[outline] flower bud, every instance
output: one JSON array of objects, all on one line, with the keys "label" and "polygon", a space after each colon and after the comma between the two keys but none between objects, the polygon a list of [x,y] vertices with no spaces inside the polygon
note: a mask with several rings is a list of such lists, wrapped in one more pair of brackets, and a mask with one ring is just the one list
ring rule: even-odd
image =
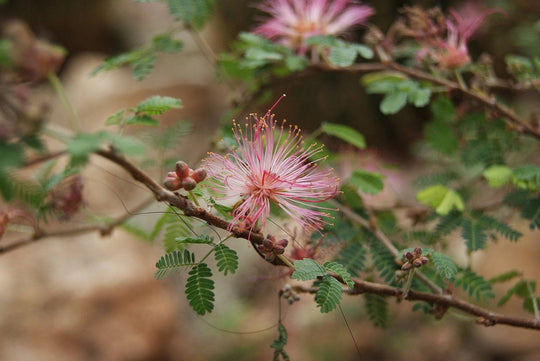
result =
[{"label": "flower bud", "polygon": [[174,191],[179,189],[180,187],[181,189],[181,181],[176,176],[174,177],[167,177],[164,181],[164,186],[169,190]]},{"label": "flower bud", "polygon": [[421,264],[425,264],[429,262],[428,258],[426,257],[420,257],[419,260],[423,263]]},{"label": "flower bud", "polygon": [[404,256],[404,258],[405,258],[409,261],[413,260],[414,258],[413,254],[410,252],[406,252]]},{"label": "flower bud", "polygon": [[272,250],[274,246],[274,242],[270,239],[267,238],[262,241],[262,246],[267,249],[270,250]]},{"label": "flower bud", "polygon": [[175,171],[177,175],[180,179],[183,179],[189,176],[189,172],[190,170],[188,166],[185,162],[181,161],[176,162]]},{"label": "flower bud", "polygon": [[191,178],[193,178],[197,183],[201,182],[206,178],[207,174],[206,170],[202,168],[198,168],[191,174]]},{"label": "flower bud", "polygon": [[285,246],[286,248],[288,244],[288,240],[284,239],[279,240],[277,243],[279,243],[277,244],[285,248]]},{"label": "flower bud", "polygon": [[275,247],[274,245],[274,252],[279,255],[284,253],[285,251],[285,247],[284,247],[280,245],[276,245]]},{"label": "flower bud", "polygon": [[421,248],[417,248],[419,247],[415,248],[413,252],[414,252],[414,254],[415,258],[419,258],[417,257],[421,256],[422,252]]},{"label": "flower bud", "polygon": [[407,262],[403,264],[401,268],[403,271],[407,271],[411,269],[412,268],[412,264],[408,262]]},{"label": "flower bud", "polygon": [[417,268],[422,266],[424,264],[421,259],[415,259],[413,262],[414,267],[418,267]]},{"label": "flower bud", "polygon": [[193,178],[189,177],[185,177],[182,181],[182,186],[186,191],[190,191],[194,189],[195,188],[197,184],[195,180]]}]

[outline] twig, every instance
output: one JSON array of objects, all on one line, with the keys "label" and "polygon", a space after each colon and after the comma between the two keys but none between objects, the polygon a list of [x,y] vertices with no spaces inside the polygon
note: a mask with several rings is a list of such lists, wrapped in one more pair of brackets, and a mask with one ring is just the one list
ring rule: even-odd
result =
[{"label": "twig", "polygon": [[[409,290],[406,299],[404,296],[403,291],[399,288],[389,286],[382,284],[365,281],[357,279],[353,279],[355,286],[351,289],[345,289],[343,292],[350,295],[357,295],[367,293],[375,294],[394,297],[399,300],[416,301],[424,301],[446,309],[451,308],[457,309],[472,315],[477,316],[476,322],[485,326],[493,326],[497,324],[502,324],[517,327],[540,330],[540,320],[508,316],[493,312],[465,301],[455,298],[449,295],[434,294]],[[293,288],[296,292],[311,293],[316,293],[318,289],[315,287],[294,286]]]}]

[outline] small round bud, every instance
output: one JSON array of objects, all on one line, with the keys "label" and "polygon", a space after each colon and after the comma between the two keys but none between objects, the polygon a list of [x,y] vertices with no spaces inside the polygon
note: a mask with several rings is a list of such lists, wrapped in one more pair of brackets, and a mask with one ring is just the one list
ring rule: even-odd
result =
[{"label": "small round bud", "polygon": [[284,239],[282,239],[277,242],[278,244],[279,245],[283,247],[287,247],[288,244],[288,240]]},{"label": "small round bud", "polygon": [[181,161],[176,162],[175,171],[177,175],[180,179],[182,179],[188,176],[189,176],[189,172],[190,170],[188,166],[185,162]]},{"label": "small round bud", "polygon": [[176,173],[177,172],[168,172],[167,174],[167,178],[176,178],[178,177]]},{"label": "small round bud", "polygon": [[272,250],[274,246],[274,242],[271,240],[267,238],[262,241],[262,246],[267,249]]},{"label": "small round bud", "polygon": [[421,267],[424,264],[421,259],[415,259],[413,262],[414,267],[419,268],[417,267]]},{"label": "small round bud", "polygon": [[172,177],[167,177],[164,181],[164,186],[169,190],[173,191],[177,190],[181,188],[181,183],[179,179],[175,176],[174,178]]},{"label": "small round bud", "polygon": [[194,189],[195,188],[197,184],[195,180],[194,179],[190,177],[187,177],[182,180],[182,186],[186,191],[190,191]]},{"label": "small round bud", "polygon": [[284,253],[285,251],[285,247],[284,247],[280,245],[276,245],[275,247],[274,245],[274,252],[279,255]]},{"label": "small round bud", "polygon": [[201,182],[206,178],[207,174],[206,170],[202,168],[198,168],[191,174],[191,178],[193,178],[197,183]]},{"label": "small round bud", "polygon": [[293,298],[287,298],[287,302],[289,305],[293,304],[294,300]]},{"label": "small round bud", "polygon": [[275,255],[272,253],[268,253],[264,254],[264,257],[266,261],[271,262],[275,259]]},{"label": "small round bud", "polygon": [[428,258],[426,257],[420,257],[419,260],[423,263],[421,264],[425,264],[429,262]]},{"label": "small round bud", "polygon": [[404,258],[408,260],[409,261],[413,260],[414,258],[413,254],[410,252],[406,252],[404,256]]},{"label": "small round bud", "polygon": [[422,252],[421,248],[418,248],[418,247],[414,249],[414,255],[416,259],[418,257],[421,256]]},{"label": "small round bud", "polygon": [[407,262],[403,264],[401,268],[403,271],[407,271],[411,269],[412,268],[412,264],[408,262]]}]

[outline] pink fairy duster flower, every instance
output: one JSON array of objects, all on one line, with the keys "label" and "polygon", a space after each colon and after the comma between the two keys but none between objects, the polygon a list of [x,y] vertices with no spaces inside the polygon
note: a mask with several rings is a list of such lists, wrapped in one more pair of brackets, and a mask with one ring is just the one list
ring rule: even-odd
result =
[{"label": "pink fairy duster flower", "polygon": [[441,39],[438,45],[439,50],[434,53],[434,58],[442,69],[453,69],[461,67],[470,63],[471,59],[468,51],[467,44],[468,40],[482,24],[486,16],[496,12],[501,12],[497,9],[483,9],[476,5],[472,4],[468,4],[458,10],[450,10],[451,19],[446,19],[447,37],[446,41]]},{"label": "pink fairy duster flower", "polygon": [[274,203],[306,230],[319,229],[325,222],[320,217],[328,217],[327,208],[315,204],[329,199],[337,194],[339,181],[331,169],[320,169],[319,164],[320,159],[312,160],[322,150],[321,146],[311,145],[304,149],[299,127],[293,126],[285,127],[285,120],[279,125],[269,113],[262,117],[252,114],[247,118],[244,127],[233,121],[233,130],[237,145],[225,156],[213,153],[204,161],[203,166],[208,172],[208,177],[212,183],[211,188],[217,193],[224,196],[220,199],[237,202],[233,212],[234,218],[232,224],[247,222],[252,230],[258,220],[264,226],[269,216],[271,203]]},{"label": "pink fairy duster flower", "polygon": [[374,14],[374,10],[366,5],[358,5],[349,0],[268,0],[258,7],[273,17],[254,29],[253,32],[274,41],[297,50],[301,54],[307,50],[306,39],[316,35],[340,35],[354,26],[364,24],[367,18]]}]

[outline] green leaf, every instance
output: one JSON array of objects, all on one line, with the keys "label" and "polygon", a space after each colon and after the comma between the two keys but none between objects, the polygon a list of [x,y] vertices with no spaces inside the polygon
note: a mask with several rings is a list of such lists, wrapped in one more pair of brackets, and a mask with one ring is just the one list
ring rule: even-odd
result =
[{"label": "green leaf", "polygon": [[338,255],[337,261],[343,265],[348,272],[354,276],[358,276],[360,271],[364,268],[366,257],[366,248],[359,242],[352,242],[343,248]]},{"label": "green leaf", "polygon": [[165,0],[169,7],[170,13],[178,20],[186,23],[192,26],[196,29],[201,29],[206,22],[210,17],[212,13],[215,0]]},{"label": "green leaf", "polygon": [[281,321],[278,324],[278,338],[271,343],[270,347],[274,349],[273,361],[279,361],[280,356],[283,361],[289,361],[290,359],[288,355],[284,349],[288,341],[288,335],[286,330]]},{"label": "green leaf", "polygon": [[89,154],[99,149],[103,141],[104,137],[104,132],[92,133],[94,134],[86,133],[80,133],[76,135],[68,141],[67,146],[67,150],[71,157],[71,164],[73,167],[77,166],[86,162]]},{"label": "green leaf", "polygon": [[323,123],[321,126],[322,133],[323,132],[341,139],[354,146],[360,149],[364,149],[366,146],[365,140],[362,134],[361,134],[354,129],[348,126],[340,124],[327,123]]},{"label": "green leaf", "polygon": [[148,115],[131,115],[125,119],[125,124],[135,125],[156,126],[160,123],[154,118]]},{"label": "green leaf", "polygon": [[354,286],[354,282],[352,281],[350,273],[346,270],[344,266],[336,262],[324,262],[323,267],[329,272],[335,273],[337,275],[342,278],[345,283],[348,287],[352,289]]},{"label": "green leaf", "polygon": [[315,261],[312,259],[307,258],[295,261],[294,264],[295,270],[291,276],[291,278],[304,281],[309,280],[315,279],[315,278],[327,275],[324,269]]},{"label": "green leaf", "polygon": [[234,274],[238,267],[238,257],[236,252],[228,247],[224,244],[219,244],[214,247],[214,251],[215,257],[219,271],[224,273],[225,276],[229,272]]},{"label": "green leaf", "polygon": [[320,308],[322,313],[327,313],[335,309],[340,302],[342,297],[342,286],[340,282],[331,276],[326,274],[322,279],[319,288],[315,297],[315,301]]},{"label": "green leaf", "polygon": [[169,34],[161,34],[154,37],[152,41],[152,47],[157,51],[172,53],[181,51],[183,47],[182,41],[171,38]]},{"label": "green leaf", "polygon": [[440,96],[431,103],[430,109],[433,115],[433,118],[442,121],[446,122],[450,122],[454,119],[456,114],[456,110],[451,100],[446,96]]},{"label": "green leaf", "polygon": [[529,200],[525,202],[522,209],[521,216],[526,219],[530,220],[529,228],[533,231],[535,227],[540,229],[540,197],[529,199]]},{"label": "green leaf", "polygon": [[124,116],[125,110],[121,110],[116,113],[106,118],[105,125],[117,125],[121,124],[124,118]]},{"label": "green leaf", "polygon": [[14,168],[18,167],[24,163],[24,150],[21,144],[7,143],[0,141],[0,172],[4,172]]},{"label": "green leaf", "polygon": [[471,216],[476,220],[481,227],[486,229],[495,231],[509,240],[514,242],[518,240],[522,235],[522,233],[512,228],[502,221],[499,220],[479,212],[471,212]]},{"label": "green leaf", "polygon": [[491,188],[498,188],[502,187],[507,184],[510,180],[513,172],[508,166],[504,165],[492,165],[484,170],[482,174],[486,179],[488,184]]},{"label": "green leaf", "polygon": [[149,98],[145,100],[138,104],[135,110],[137,114],[160,115],[169,110],[174,109],[178,109],[182,108],[182,104],[180,99],[178,99],[166,96],[160,96],[156,95]]},{"label": "green leaf", "polygon": [[388,319],[388,310],[386,298],[382,296],[375,294],[365,293],[364,296],[366,304],[366,311],[370,319],[376,327],[386,327]]},{"label": "green leaf", "polygon": [[331,47],[330,52],[328,59],[332,65],[339,67],[346,67],[351,66],[354,62],[358,54],[358,50],[352,47],[338,46],[340,47]]},{"label": "green leaf", "polygon": [[174,251],[166,254],[160,258],[156,264],[157,269],[155,273],[155,279],[162,279],[169,275],[186,266],[191,266],[195,265],[195,259],[193,254],[186,250],[183,253],[175,249]]},{"label": "green leaf", "polygon": [[196,313],[202,316],[203,315],[212,311],[214,307],[214,294],[212,290],[214,289],[214,282],[210,277],[213,275],[210,269],[204,262],[196,265],[190,270],[188,279],[187,280],[185,292],[190,305]]},{"label": "green leaf", "polygon": [[466,240],[466,244],[469,251],[474,251],[479,250],[484,248],[487,238],[483,228],[482,228],[478,222],[474,222],[468,219],[463,219],[462,224],[462,237]]},{"label": "green leaf", "polygon": [[355,44],[355,48],[360,55],[361,56],[365,59],[372,59],[374,55],[374,53],[372,49],[364,45],[360,44]]},{"label": "green leaf", "polygon": [[433,252],[431,255],[434,264],[440,274],[445,278],[449,280],[452,280],[458,271],[457,267],[450,258],[443,254],[438,252]]},{"label": "green leaf", "polygon": [[434,149],[446,155],[451,155],[455,153],[459,148],[459,141],[457,137],[453,131],[447,123],[443,121],[439,120],[434,120],[434,121],[427,123],[424,128],[424,135],[429,145]]},{"label": "green leaf", "polygon": [[490,299],[494,298],[495,296],[493,292],[491,284],[482,277],[471,271],[467,270],[464,270],[457,273],[455,277],[455,283],[456,287],[461,286],[464,291],[468,291],[469,298],[474,296],[477,300],[482,300],[486,302]]},{"label": "green leaf", "polygon": [[383,190],[384,186],[383,179],[384,181],[384,176],[380,174],[374,172],[370,172],[362,170],[355,170],[351,176],[350,175],[349,181],[352,185],[356,187],[362,192],[372,195],[376,194]]},{"label": "green leaf", "polygon": [[133,71],[133,75],[137,81],[142,81],[146,77],[153,71],[154,65],[156,58],[155,53],[151,52],[136,59],[132,62]]},{"label": "green leaf", "polygon": [[115,149],[127,155],[140,155],[145,153],[146,147],[142,142],[137,139],[130,136],[109,133],[105,133],[104,136],[111,144]]},{"label": "green leaf", "polygon": [[403,92],[398,92],[394,93],[390,93],[385,96],[380,104],[380,110],[384,115],[394,114],[398,112],[406,105],[407,101],[407,93]]},{"label": "green leaf", "polygon": [[189,236],[185,237],[179,237],[175,238],[175,241],[180,244],[184,245],[185,244],[212,244],[213,242],[213,237],[202,235],[203,236],[193,237]]},{"label": "green leaf", "polygon": [[416,107],[423,107],[430,103],[429,102],[431,95],[431,89],[429,88],[418,88],[411,90],[408,94],[408,101],[414,105]]},{"label": "green leaf", "polygon": [[[385,282],[389,282],[393,279],[395,275],[395,271],[399,269],[399,267],[396,262],[394,255],[387,250],[384,245],[376,239],[372,239],[370,242],[370,250],[371,256],[375,265],[381,276]],[[371,238],[375,237],[370,233],[366,233]]]},{"label": "green leaf", "polygon": [[522,273],[516,270],[510,270],[492,278],[487,281],[492,284],[506,282],[517,277],[521,277]]},{"label": "green leaf", "polygon": [[512,182],[518,187],[522,189],[527,190],[535,191],[540,189],[540,167],[533,165],[528,164],[516,167],[513,171],[512,178]]},{"label": "green leaf", "polygon": [[417,193],[417,200],[421,203],[425,204],[435,209],[438,214],[442,215],[446,215],[455,208],[459,211],[464,211],[464,204],[458,193],[440,184],[423,189]]}]

